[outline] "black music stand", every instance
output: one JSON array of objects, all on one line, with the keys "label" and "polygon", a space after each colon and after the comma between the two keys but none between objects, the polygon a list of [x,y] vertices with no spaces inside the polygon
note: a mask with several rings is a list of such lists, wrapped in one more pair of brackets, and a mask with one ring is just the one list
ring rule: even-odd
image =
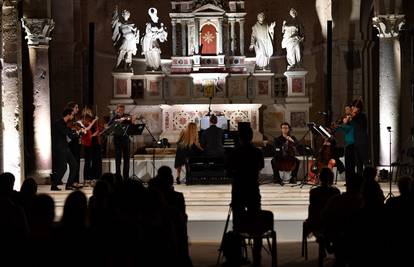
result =
[{"label": "black music stand", "polygon": [[[303,177],[300,183],[292,185],[291,187],[300,186],[301,189],[304,185],[308,185],[315,186],[315,184],[309,183],[308,184],[308,180],[309,172],[308,174],[309,157],[314,156],[314,152],[312,148],[312,147],[307,146],[303,146],[303,151],[302,155],[304,156],[303,165],[303,173],[304,171]],[[307,124],[308,128],[307,132],[306,132],[298,142],[300,144],[302,143],[305,138],[309,133],[312,134],[313,130],[317,130],[318,132],[320,131],[316,128],[316,124],[311,122]]]},{"label": "black music stand", "polygon": [[116,123],[113,123],[106,128],[100,133],[101,137],[104,137],[106,140],[106,147],[105,149],[106,159],[109,159],[108,166],[109,169],[108,172],[111,173],[111,161],[109,158],[109,144],[113,144],[111,143],[113,142],[109,143],[110,141],[109,137],[114,135],[115,132],[118,131],[118,126],[119,128],[120,124],[115,122]]},{"label": "black music stand", "polygon": [[[138,135],[142,135],[143,131],[145,128],[145,124],[141,123],[143,124],[132,124],[128,125],[126,132],[126,134],[130,137],[132,137],[132,149],[134,149],[134,144],[135,144],[134,140],[134,136]],[[140,179],[136,176],[135,171],[135,156],[133,152],[133,164],[132,162],[133,168],[133,173],[131,177],[134,179]]]}]

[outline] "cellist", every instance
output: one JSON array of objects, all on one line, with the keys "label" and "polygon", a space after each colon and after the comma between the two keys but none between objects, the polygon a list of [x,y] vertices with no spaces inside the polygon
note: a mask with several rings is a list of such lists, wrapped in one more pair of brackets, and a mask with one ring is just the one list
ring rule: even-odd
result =
[{"label": "cellist", "polygon": [[297,175],[299,167],[299,160],[295,157],[296,151],[296,146],[298,142],[296,138],[291,135],[291,127],[289,123],[284,122],[280,125],[281,129],[281,135],[274,139],[275,155],[271,162],[273,171],[273,181],[283,186],[283,182],[280,176],[279,171],[290,171],[291,175],[289,183],[296,183]]}]

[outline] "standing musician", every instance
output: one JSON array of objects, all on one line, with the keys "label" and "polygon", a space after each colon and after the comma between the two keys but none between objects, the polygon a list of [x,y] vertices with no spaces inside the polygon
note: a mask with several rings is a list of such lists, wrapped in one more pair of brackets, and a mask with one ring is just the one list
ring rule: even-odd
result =
[{"label": "standing musician", "polygon": [[352,177],[355,172],[355,148],[354,129],[351,123],[350,124],[351,118],[351,114],[346,113],[342,118],[341,124],[339,125],[335,125],[336,130],[344,132],[345,146],[345,151],[344,155],[345,159],[345,177],[346,181],[349,177]]},{"label": "standing musician", "polygon": [[116,175],[121,175],[121,161],[123,158],[123,170],[122,175],[124,179],[129,178],[130,144],[130,140],[127,132],[128,126],[131,124],[133,119],[131,115],[125,113],[125,106],[122,104],[118,104],[116,108],[116,112],[114,116],[109,120],[108,127],[115,126],[113,136],[115,151]]},{"label": "standing musician", "polygon": [[296,183],[296,180],[299,167],[299,160],[295,157],[296,151],[296,146],[298,143],[297,139],[293,136],[290,135],[291,129],[290,124],[284,121],[281,125],[281,135],[274,139],[275,152],[276,152],[274,157],[271,161],[273,172],[273,179],[275,183],[279,183],[280,185],[284,184],[280,176],[279,171],[291,171],[291,175],[289,183]]},{"label": "standing musician", "polygon": [[[65,108],[67,108],[72,109],[73,113],[73,118],[69,121],[68,122],[68,127],[72,129],[73,131],[77,131],[80,133],[77,135],[73,135],[69,143],[69,148],[73,155],[77,164],[80,166],[80,156],[81,142],[80,138],[83,132],[78,130],[83,127],[78,123],[78,118],[77,118],[79,110],[79,106],[76,102],[72,101],[71,101],[69,102],[68,102]],[[75,173],[75,177],[74,181],[78,183],[79,181],[79,172]]]},{"label": "standing musician", "polygon": [[367,124],[367,117],[363,110],[363,104],[362,100],[358,99],[353,101],[352,105],[351,124],[354,130],[355,152],[355,162],[357,169],[357,174],[363,175],[363,167],[369,164],[369,146]]},{"label": "standing musician", "polygon": [[68,163],[70,169],[69,176],[66,185],[66,190],[71,190],[78,186],[76,180],[76,175],[79,175],[79,166],[76,161],[74,156],[71,151],[69,147],[68,141],[76,137],[83,129],[81,129],[76,132],[68,127],[68,123],[73,120],[74,113],[72,108],[67,108],[62,112],[62,117],[54,123],[52,130],[53,144],[52,142],[53,158],[53,168],[51,178],[52,178],[51,185],[51,191],[58,191],[62,190],[57,186],[62,183],[62,179],[66,171]]},{"label": "standing musician", "polygon": [[92,185],[93,181],[98,179],[101,175],[101,161],[102,163],[101,154],[101,149],[100,145],[98,141],[99,133],[98,122],[98,118],[93,113],[92,109],[87,105],[82,111],[82,118],[80,122],[86,130],[84,134],[82,135],[81,140],[84,150],[84,168],[83,173],[85,184]]}]

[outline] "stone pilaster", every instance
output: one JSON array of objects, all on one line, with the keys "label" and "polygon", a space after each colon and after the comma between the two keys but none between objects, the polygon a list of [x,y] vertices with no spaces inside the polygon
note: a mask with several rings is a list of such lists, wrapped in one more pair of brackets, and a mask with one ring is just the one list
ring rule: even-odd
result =
[{"label": "stone pilaster", "polygon": [[[378,36],[380,37],[379,66],[379,111],[380,109],[379,120],[380,145],[379,154],[379,165],[383,166],[387,166],[392,162],[396,161],[399,153],[400,139],[399,141],[400,129],[400,107],[401,85],[401,59],[400,44],[398,38],[399,31],[404,22],[404,15],[397,15],[392,14],[388,15],[379,15],[373,18],[373,26],[377,28],[379,32]],[[389,131],[386,127],[391,127]]]},{"label": "stone pilaster", "polygon": [[240,44],[238,45],[240,45],[239,49],[240,47],[240,55],[243,56],[244,56],[244,19],[240,19],[239,22],[239,32],[240,36],[239,41],[240,39]]},{"label": "stone pilaster", "polygon": [[174,20],[171,21],[172,25],[172,55],[175,56],[176,56],[176,51],[177,53],[176,47],[177,49],[176,44],[176,21]]},{"label": "stone pilaster", "polygon": [[200,23],[198,18],[195,18],[194,22],[195,26],[193,27],[195,27],[194,31],[195,35],[194,42],[194,54],[198,55],[199,53],[199,37],[200,27]]},{"label": "stone pilaster", "polygon": [[34,19],[22,18],[22,26],[24,27],[28,44],[30,65],[32,77],[33,89],[33,108],[34,151],[35,165],[35,169],[33,175],[36,180],[40,183],[44,183],[49,176],[52,170],[51,123],[50,98],[50,89],[49,80],[50,76],[49,67],[49,42],[51,39],[50,35],[55,25],[53,19]]},{"label": "stone pilaster", "polygon": [[2,50],[3,59],[2,80],[1,82],[2,92],[1,98],[2,102],[2,118],[3,156],[3,165],[4,171],[13,173],[15,177],[15,189],[19,189],[24,177],[24,164],[23,121],[22,90],[21,52],[21,28],[18,19],[18,0],[3,2],[2,9],[2,40],[3,45]]},{"label": "stone pilaster", "polygon": [[218,28],[217,35],[218,47],[219,45],[218,49],[218,53],[216,54],[223,54],[223,36],[222,31],[223,33],[222,27],[223,29],[222,19],[219,18],[218,21]]},{"label": "stone pilaster", "polygon": [[234,55],[235,49],[235,20],[230,20],[230,35],[231,33],[230,40],[230,45],[231,55]]},{"label": "stone pilaster", "polygon": [[187,55],[186,51],[187,41],[187,28],[186,30],[187,26],[186,21],[181,21],[181,31],[182,37],[181,35],[182,39],[182,56],[186,56]]}]

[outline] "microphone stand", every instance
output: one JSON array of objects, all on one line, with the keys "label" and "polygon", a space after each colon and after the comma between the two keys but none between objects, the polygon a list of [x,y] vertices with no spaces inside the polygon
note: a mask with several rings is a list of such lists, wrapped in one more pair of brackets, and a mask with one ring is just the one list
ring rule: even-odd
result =
[{"label": "microphone stand", "polygon": [[210,116],[211,114],[211,110],[212,96],[210,96],[209,99],[209,104],[207,116]]},{"label": "microphone stand", "polygon": [[387,129],[389,133],[389,170],[389,192],[385,199],[387,199],[395,196],[393,195],[392,191],[392,180],[393,176],[391,156],[391,148],[392,144],[391,140],[391,136],[392,130],[391,132],[391,127],[387,127]]},{"label": "microphone stand", "polygon": [[144,124],[145,129],[147,130],[150,135],[152,139],[153,145],[152,162],[152,168],[153,166],[152,173],[152,177],[150,178],[154,178],[155,176],[155,168],[156,170],[155,163],[155,159],[156,145],[158,142],[155,138],[154,136],[147,126],[147,124],[143,122],[143,118],[141,116],[137,119],[143,124]]}]

